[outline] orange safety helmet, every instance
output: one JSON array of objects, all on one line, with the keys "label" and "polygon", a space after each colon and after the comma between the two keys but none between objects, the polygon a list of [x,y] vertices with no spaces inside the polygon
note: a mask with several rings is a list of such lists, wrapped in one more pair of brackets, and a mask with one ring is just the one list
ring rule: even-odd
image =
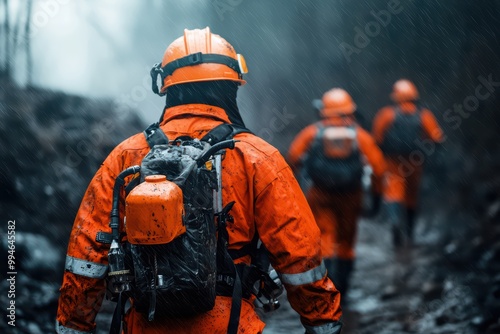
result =
[{"label": "orange safety helmet", "polygon": [[[248,72],[244,57],[236,53],[232,45],[228,43],[225,39],[218,35],[211,33],[208,26],[204,29],[184,30],[184,36],[178,38],[168,46],[165,52],[161,63],[155,64],[151,71],[151,75],[153,83],[152,88],[155,93],[159,95],[164,95],[169,86],[185,83],[218,80],[228,80],[237,82],[242,85],[246,83],[241,77]],[[162,81],[162,87],[158,92],[157,79],[160,74]]]},{"label": "orange safety helmet", "polygon": [[410,81],[406,79],[401,79],[396,81],[393,86],[393,90],[391,94],[391,99],[397,103],[413,101],[417,100],[419,98],[419,94],[417,89],[415,85]]},{"label": "orange safety helmet", "polygon": [[322,98],[322,102],[323,106],[321,110],[320,115],[325,118],[336,116],[349,115],[353,114],[356,109],[356,105],[353,101],[351,96],[343,89],[339,88],[333,88],[325,93]]}]

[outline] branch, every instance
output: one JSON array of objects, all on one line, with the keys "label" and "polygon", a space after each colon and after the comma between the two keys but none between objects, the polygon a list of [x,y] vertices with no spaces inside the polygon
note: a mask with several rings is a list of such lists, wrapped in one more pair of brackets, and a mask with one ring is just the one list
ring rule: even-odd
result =
[{"label": "branch", "polygon": [[11,62],[10,38],[10,23],[9,4],[9,0],[4,0],[5,14],[4,28],[5,34],[5,56],[4,73],[7,78],[10,78],[11,74],[10,72]]}]

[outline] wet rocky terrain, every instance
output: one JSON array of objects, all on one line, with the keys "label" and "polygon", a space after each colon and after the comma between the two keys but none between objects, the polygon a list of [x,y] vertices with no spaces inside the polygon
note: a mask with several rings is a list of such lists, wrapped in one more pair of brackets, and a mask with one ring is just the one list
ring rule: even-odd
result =
[{"label": "wet rocky terrain", "polygon": [[[443,258],[447,250],[434,246],[430,235],[420,235],[415,245],[399,252],[395,252],[390,243],[390,237],[385,228],[372,221],[361,221],[360,226],[359,244],[357,248],[358,258],[352,280],[352,288],[348,295],[343,318],[344,326],[343,333],[357,334],[368,333],[495,333],[500,331],[497,322],[500,303],[498,292],[498,277],[495,278],[478,268],[458,268],[450,261]],[[267,333],[303,333],[296,316],[288,305],[284,301],[284,308],[275,312],[278,320],[269,315]],[[495,289],[489,289],[484,285],[497,284]]]}]

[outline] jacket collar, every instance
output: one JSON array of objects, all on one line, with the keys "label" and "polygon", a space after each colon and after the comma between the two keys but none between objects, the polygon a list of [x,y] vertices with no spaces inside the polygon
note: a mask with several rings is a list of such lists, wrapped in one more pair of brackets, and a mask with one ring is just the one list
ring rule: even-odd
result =
[{"label": "jacket collar", "polygon": [[331,125],[336,126],[351,126],[356,124],[355,119],[351,116],[345,116],[343,117],[340,116],[336,117],[332,117],[324,118],[319,122],[325,126]]},{"label": "jacket collar", "polygon": [[168,108],[165,111],[160,125],[164,125],[169,121],[173,119],[179,118],[183,118],[189,116],[202,117],[206,118],[210,118],[221,121],[227,123],[231,123],[226,113],[222,108],[214,106],[202,104],[187,104],[185,105],[181,105]]},{"label": "jacket collar", "polygon": [[397,105],[402,112],[407,113],[412,113],[416,112],[417,108],[416,104],[414,102],[410,102],[410,101],[408,102],[402,102]]}]

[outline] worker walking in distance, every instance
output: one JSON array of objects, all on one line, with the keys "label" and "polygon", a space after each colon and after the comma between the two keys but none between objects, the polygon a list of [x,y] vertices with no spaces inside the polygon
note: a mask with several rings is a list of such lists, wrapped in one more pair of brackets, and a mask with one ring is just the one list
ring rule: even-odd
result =
[{"label": "worker walking in distance", "polygon": [[375,198],[380,198],[381,183],[385,170],[385,163],[382,153],[369,133],[357,124],[354,115],[356,106],[351,97],[344,89],[333,88],[323,95],[320,113],[321,120],[304,128],[293,141],[288,152],[288,160],[295,172],[311,179],[312,185],[306,192],[308,201],[321,232],[322,238],[321,245],[323,258],[328,269],[329,276],[343,296],[348,290],[349,279],[354,266],[357,223],[362,207],[362,187],[361,182],[364,166],[368,164],[373,168]]},{"label": "worker walking in distance", "polygon": [[[153,90],[166,98],[166,105],[158,123],[122,142],[108,156],[93,178],[84,196],[71,233],[57,316],[57,333],[94,333],[95,319],[106,290],[118,302],[111,330],[120,334],[120,327],[128,334],[147,333],[261,333],[265,325],[256,313],[253,302],[256,298],[268,300],[268,309],[277,308],[276,300],[282,283],[292,307],[297,312],[307,333],[340,333],[341,325],[340,295],[328,276],[321,257],[320,233],[308,204],[290,168],[277,150],[245,128],[236,100],[238,88],[245,83],[242,75],[248,71],[244,60],[225,39],[207,29],[188,30],[168,46],[161,62],[152,68]],[[263,250],[278,275],[269,275],[268,266],[259,266],[258,250]],[[122,316],[124,302],[131,299],[132,307]],[[161,79],[161,87],[157,87],[157,77]]]},{"label": "worker walking in distance", "polygon": [[[443,141],[443,133],[431,111],[418,105],[419,93],[414,83],[404,78],[395,82],[390,96],[394,104],[383,108],[376,114],[373,124],[373,136],[383,151],[388,165],[388,171],[383,195],[387,217],[390,220],[393,242],[396,247],[410,244],[413,239],[413,233],[418,203],[418,193],[424,162],[428,154],[434,151],[435,144]],[[428,146],[432,147],[432,151],[429,152]]]}]

